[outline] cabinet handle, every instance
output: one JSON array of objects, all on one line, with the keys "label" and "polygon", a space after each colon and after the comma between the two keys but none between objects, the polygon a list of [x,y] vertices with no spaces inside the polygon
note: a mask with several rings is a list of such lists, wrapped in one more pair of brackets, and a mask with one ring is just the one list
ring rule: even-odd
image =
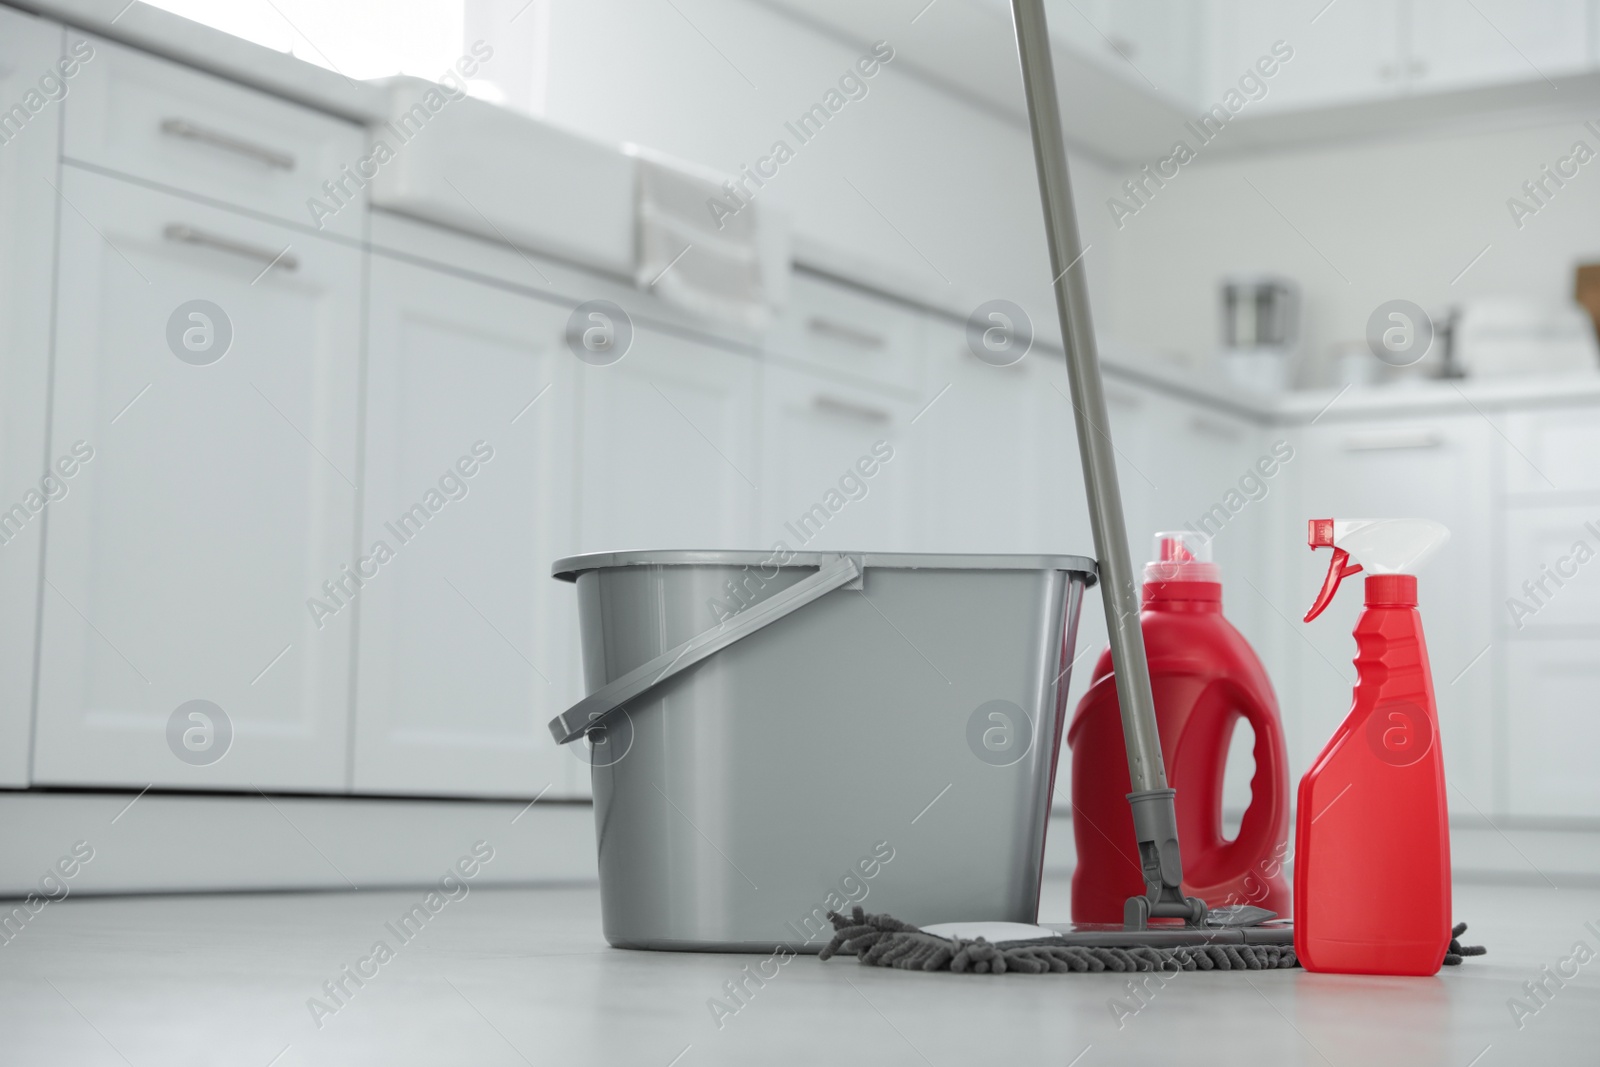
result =
[{"label": "cabinet handle", "polygon": [[870,333],[853,326],[822,317],[812,317],[808,323],[808,329],[814,334],[832,337],[864,348],[879,349],[886,347],[887,341],[880,335]]},{"label": "cabinet handle", "polygon": [[288,171],[295,169],[296,160],[293,155],[231,136],[225,133],[197,125],[187,120],[178,118],[169,118],[161,121],[160,128],[163,133],[175,137],[201,143],[253,159],[270,168],[279,168]]},{"label": "cabinet handle", "polygon": [[1118,405],[1130,409],[1137,409],[1142,406],[1142,400],[1138,395],[1114,389],[1104,390],[1104,397],[1108,403]]},{"label": "cabinet handle", "polygon": [[299,270],[300,260],[286,250],[279,252],[264,246],[260,246],[209,233],[181,223],[173,223],[166,226],[163,232],[166,239],[181,243],[211,248],[264,262],[270,267],[278,267],[290,272]]},{"label": "cabinet handle", "polygon": [[893,414],[885,409],[857,403],[829,395],[818,395],[813,398],[812,409],[820,413],[844,417],[873,424],[887,424],[893,421]]},{"label": "cabinet handle", "polygon": [[1443,435],[1434,430],[1394,430],[1352,434],[1345,437],[1343,444],[1344,450],[1352,452],[1416,449],[1429,449],[1441,447],[1445,442]]}]

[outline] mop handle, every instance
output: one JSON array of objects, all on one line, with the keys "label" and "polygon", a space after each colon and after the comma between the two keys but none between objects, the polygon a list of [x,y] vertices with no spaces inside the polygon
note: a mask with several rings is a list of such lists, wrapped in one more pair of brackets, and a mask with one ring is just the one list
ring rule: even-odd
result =
[{"label": "mop handle", "polygon": [[[1172,792],[1167,785],[1127,540],[1116,466],[1102,386],[1059,112],[1047,23],[1042,0],[1011,0],[1034,147],[1052,269],[1094,541],[1097,555],[1132,791],[1129,795],[1147,887],[1149,914],[1176,914],[1182,898],[1178,891],[1182,876]],[[1137,922],[1135,897],[1129,908],[1128,923]],[[1191,922],[1204,918],[1204,904]]]}]

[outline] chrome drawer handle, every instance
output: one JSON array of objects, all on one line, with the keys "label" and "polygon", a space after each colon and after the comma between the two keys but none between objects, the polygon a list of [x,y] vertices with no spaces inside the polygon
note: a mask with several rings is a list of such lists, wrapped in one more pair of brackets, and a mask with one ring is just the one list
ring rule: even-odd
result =
[{"label": "chrome drawer handle", "polygon": [[267,247],[238,241],[211,233],[180,223],[171,223],[165,227],[163,234],[166,239],[176,242],[215,249],[266,263],[268,268],[277,267],[291,272],[299,269],[300,263],[299,258],[289,253],[287,246],[281,251],[275,251]]},{"label": "chrome drawer handle", "polygon": [[1429,449],[1441,447],[1445,443],[1444,438],[1439,432],[1428,430],[1395,430],[1353,434],[1344,439],[1343,446],[1345,451],[1380,451],[1414,449]]},{"label": "chrome drawer handle", "polygon": [[873,424],[886,424],[893,421],[892,413],[885,409],[856,403],[828,395],[818,395],[813,398],[812,408],[819,413],[845,417]]},{"label": "chrome drawer handle", "polygon": [[160,129],[165,134],[187,140],[195,141],[251,158],[269,167],[289,171],[295,168],[296,160],[293,155],[237,138],[227,134],[200,126],[183,119],[170,118],[161,122]]},{"label": "chrome drawer handle", "polygon": [[812,317],[808,323],[808,329],[814,334],[832,337],[865,348],[882,349],[887,343],[884,337],[823,317]]}]

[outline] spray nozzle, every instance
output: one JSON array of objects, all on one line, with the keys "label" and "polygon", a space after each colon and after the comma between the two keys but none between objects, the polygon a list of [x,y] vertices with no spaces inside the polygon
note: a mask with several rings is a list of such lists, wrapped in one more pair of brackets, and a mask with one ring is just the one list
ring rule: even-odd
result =
[{"label": "spray nozzle", "polygon": [[1412,573],[1449,539],[1449,530],[1432,520],[1412,519],[1350,520],[1314,519],[1308,522],[1308,542],[1311,548],[1330,547],[1334,550],[1329,570],[1319,595],[1303,621],[1310,622],[1323,612],[1331,601],[1343,579],[1363,570],[1371,574]]}]

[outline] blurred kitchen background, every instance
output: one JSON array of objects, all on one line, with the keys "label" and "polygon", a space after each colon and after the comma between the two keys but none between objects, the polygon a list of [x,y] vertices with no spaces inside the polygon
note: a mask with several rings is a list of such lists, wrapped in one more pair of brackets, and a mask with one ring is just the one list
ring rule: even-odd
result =
[{"label": "blurred kitchen background", "polygon": [[[82,883],[90,890],[381,885],[424,879],[491,804],[524,836],[493,879],[592,878],[585,751],[553,746],[543,723],[584,695],[573,590],[549,577],[552,560],[581,551],[668,547],[1092,553],[1008,5],[1001,0],[134,0],[8,0],[0,31],[0,396],[0,786],[0,887],[22,892],[86,820],[117,817]],[[1079,216],[1136,564],[1159,529],[1201,529],[1222,566],[1227,611],[1269,665],[1298,777],[1348,708],[1355,596],[1302,625],[1327,565],[1304,548],[1306,518],[1415,515],[1445,522],[1454,538],[1421,579],[1449,770],[1458,872],[1507,881],[1600,876],[1600,716],[1600,424],[1600,0],[1063,0],[1049,5]],[[1082,692],[1105,630],[1095,595],[1084,610],[1071,700]],[[1239,727],[1227,797],[1233,818],[1249,803],[1250,737]],[[840,480],[881,441],[893,452],[871,479]],[[1071,833],[1056,831],[1051,862],[1070,865]],[[624,354],[596,359],[591,328]]]}]

